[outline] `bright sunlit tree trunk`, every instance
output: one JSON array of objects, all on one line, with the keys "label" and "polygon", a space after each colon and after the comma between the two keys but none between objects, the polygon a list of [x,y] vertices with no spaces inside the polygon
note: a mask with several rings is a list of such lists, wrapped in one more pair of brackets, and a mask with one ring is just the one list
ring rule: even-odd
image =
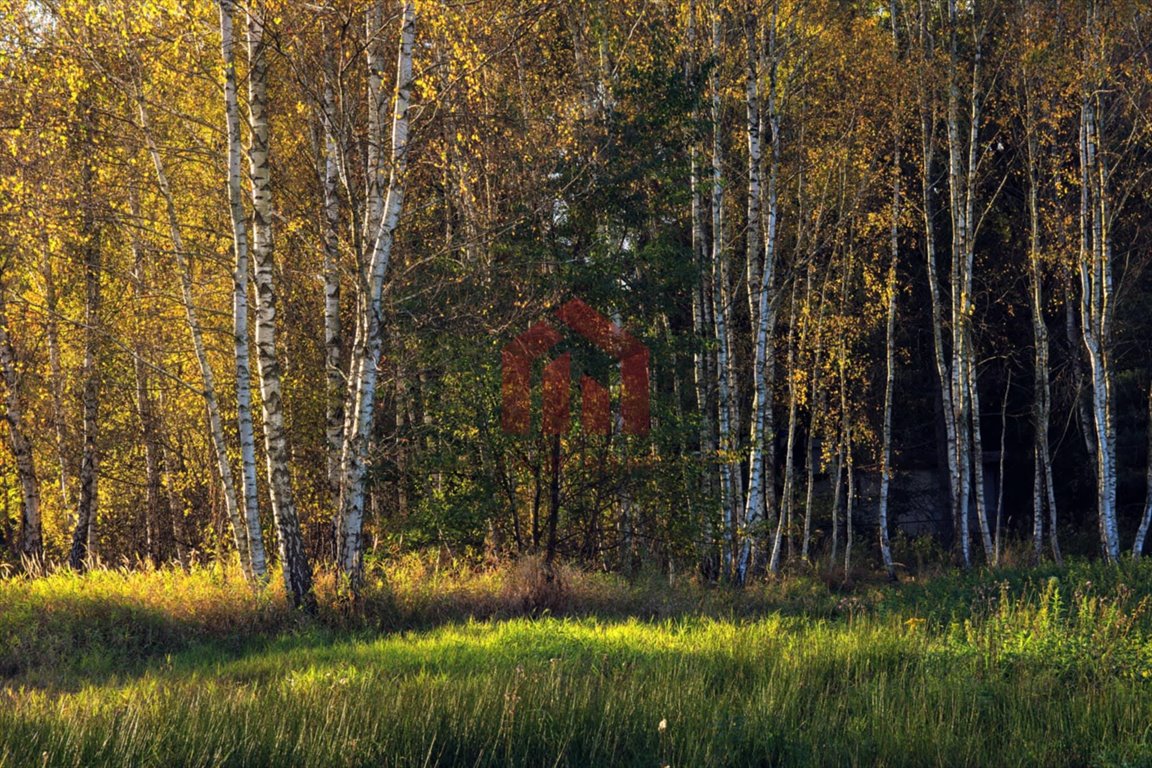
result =
[{"label": "bright sunlit tree trunk", "polygon": [[294,498],[289,464],[291,457],[285,428],[281,365],[276,346],[277,281],[275,274],[272,209],[272,183],[269,157],[270,131],[267,109],[267,49],[263,0],[254,0],[247,9],[248,83],[249,96],[248,105],[251,140],[248,155],[253,204],[252,251],[255,263],[256,303],[256,340],[268,482],[277,535],[279,560],[285,585],[294,606],[315,610],[315,599],[312,590],[312,570],[304,547]]},{"label": "bright sunlit tree trunk", "polygon": [[372,432],[378,367],[383,339],[383,289],[390,265],[395,234],[402,213],[409,157],[409,116],[413,78],[412,71],[416,21],[414,2],[406,0],[402,4],[400,37],[392,127],[390,172],[380,225],[374,239],[368,271],[367,292],[358,302],[360,314],[351,368],[354,375],[350,381],[352,407],[347,415],[341,466],[341,507],[338,518],[337,555],[342,588],[355,596],[362,577],[363,556],[361,535],[365,505],[365,476],[368,447]]},{"label": "bright sunlit tree trunk", "polygon": [[235,0],[220,0],[221,51],[224,68],[224,92],[227,141],[228,193],[234,248],[233,297],[234,349],[238,426],[241,466],[241,494],[253,576],[259,582],[266,580],[267,568],[259,512],[256,458],[251,384],[252,376],[250,361],[248,292],[250,267],[248,234],[241,187],[241,132],[236,79],[233,36],[235,9]]}]

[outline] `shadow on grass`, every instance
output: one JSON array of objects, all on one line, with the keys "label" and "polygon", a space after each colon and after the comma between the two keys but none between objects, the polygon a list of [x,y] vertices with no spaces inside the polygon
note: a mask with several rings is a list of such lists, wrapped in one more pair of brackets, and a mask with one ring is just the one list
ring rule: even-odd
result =
[{"label": "shadow on grass", "polygon": [[1116,567],[1080,562],[1069,567],[973,572],[925,581],[889,585],[881,581],[859,581],[849,590],[829,580],[807,575],[740,589],[690,584],[671,589],[665,580],[652,576],[635,581],[587,576],[572,583],[561,610],[547,614],[549,633],[541,633],[530,619],[541,616],[528,605],[495,592],[467,588],[414,591],[408,587],[370,590],[357,612],[340,612],[326,599],[318,618],[292,613],[277,596],[256,597],[240,592],[209,594],[192,609],[178,594],[141,599],[130,584],[86,591],[87,577],[73,577],[58,588],[27,589],[13,582],[0,582],[0,689],[32,688],[53,694],[170,672],[256,682],[273,679],[287,668],[377,666],[385,649],[392,673],[445,672],[511,660],[574,659],[592,669],[617,658],[644,659],[673,652],[694,653],[687,644],[673,649],[653,647],[645,626],[673,627],[672,636],[713,619],[747,625],[775,616],[777,631],[792,618],[837,623],[869,616],[897,623],[911,616],[935,629],[993,609],[1005,590],[1016,596],[1037,592],[1053,578],[1070,594],[1083,589],[1125,594],[1133,604],[1152,593],[1152,567],[1133,562]]}]

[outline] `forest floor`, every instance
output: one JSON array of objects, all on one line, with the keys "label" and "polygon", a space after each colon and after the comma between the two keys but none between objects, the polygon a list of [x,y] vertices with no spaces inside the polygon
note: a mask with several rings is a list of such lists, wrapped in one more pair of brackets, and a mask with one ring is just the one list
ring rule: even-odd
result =
[{"label": "forest floor", "polygon": [[652,575],[633,580],[567,571],[562,591],[541,597],[531,566],[483,570],[435,568],[414,560],[372,573],[363,607],[354,614],[338,612],[323,581],[319,618],[294,616],[275,589],[256,596],[228,569],[95,572],[0,580],[0,767],[14,766],[650,766],[785,765],[1152,766],[1152,563],[1090,563],[910,577],[895,585],[863,577],[848,588],[829,576],[794,576],[739,591]]}]

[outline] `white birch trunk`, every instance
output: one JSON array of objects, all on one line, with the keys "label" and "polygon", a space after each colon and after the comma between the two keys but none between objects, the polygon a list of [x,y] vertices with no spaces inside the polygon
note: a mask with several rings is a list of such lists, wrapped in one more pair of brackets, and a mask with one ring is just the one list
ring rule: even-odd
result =
[{"label": "white birch trunk", "polygon": [[360,303],[362,317],[358,325],[352,368],[355,378],[351,382],[353,407],[346,417],[346,428],[341,465],[342,486],[340,515],[338,520],[337,553],[343,586],[355,594],[362,575],[362,547],[361,534],[365,503],[365,474],[368,446],[372,430],[377,373],[382,343],[382,298],[384,282],[391,259],[394,236],[402,212],[408,161],[409,112],[412,86],[412,62],[415,33],[415,10],[413,0],[403,0],[391,145],[392,162],[383,217],[374,241],[369,268],[368,293]]},{"label": "white birch trunk", "polygon": [[[1092,418],[1095,435],[1097,482],[1097,505],[1099,529],[1104,556],[1112,563],[1119,558],[1119,537],[1116,518],[1116,470],[1114,409],[1108,344],[1111,331],[1112,280],[1111,275],[1111,250],[1105,182],[1107,175],[1100,152],[1095,93],[1087,93],[1082,104],[1080,134],[1081,192],[1081,255],[1079,266],[1081,289],[1081,332],[1088,359],[1091,380]],[[1095,20],[1090,17],[1090,27]]]},{"label": "white birch trunk", "polygon": [[1147,441],[1148,453],[1146,475],[1146,493],[1145,508],[1134,541],[1132,551],[1132,558],[1139,559],[1143,554],[1144,547],[1149,529],[1152,524],[1152,387],[1150,387],[1148,398],[1148,412]]},{"label": "white birch trunk", "polygon": [[761,278],[761,209],[762,187],[761,183],[762,149],[759,70],[761,65],[758,49],[757,18],[751,14],[744,20],[746,49],[745,74],[745,99],[746,115],[745,136],[748,150],[747,165],[748,182],[747,189],[746,264],[747,293],[751,326],[754,330],[758,327],[759,305],[759,285]]},{"label": "white birch trunk", "polygon": [[58,315],[58,299],[56,291],[56,281],[51,264],[51,252],[47,234],[44,236],[42,260],[42,273],[45,285],[45,331],[49,361],[49,371],[53,410],[52,421],[55,434],[56,450],[59,472],[58,481],[62,508],[68,508],[72,505],[69,489],[69,463],[67,453],[67,431],[65,426],[66,418],[64,407],[64,390],[65,384],[61,361]]},{"label": "white birch trunk", "polygon": [[954,434],[951,449],[955,457],[953,486],[956,490],[953,513],[963,566],[970,565],[969,512],[970,464],[971,455],[968,442],[970,423],[965,348],[967,324],[964,313],[968,298],[965,289],[968,235],[964,192],[966,187],[960,121],[958,0],[948,0],[948,24],[950,43],[950,66],[948,74],[947,134],[949,173],[949,207],[952,224],[951,267],[951,350],[950,384],[953,412]]},{"label": "white birch trunk", "polygon": [[343,441],[345,380],[341,368],[342,334],[340,312],[340,264],[339,241],[340,210],[339,187],[340,170],[335,118],[335,102],[333,89],[334,67],[326,60],[321,109],[323,136],[322,162],[319,169],[324,201],[323,264],[324,296],[324,330],[326,403],[327,476],[333,500],[338,506],[340,455]]},{"label": "white birch trunk", "polygon": [[892,429],[892,413],[895,371],[895,324],[897,308],[897,272],[899,256],[899,227],[901,200],[900,174],[901,170],[899,136],[894,141],[893,175],[890,233],[891,258],[885,289],[887,306],[885,334],[885,388],[881,435],[881,469],[878,512],[879,540],[882,558],[889,579],[895,579],[895,567],[891,552],[888,515],[890,482],[892,474],[891,457]]},{"label": "white birch trunk", "polygon": [[40,507],[39,481],[36,474],[34,456],[31,443],[25,429],[23,404],[19,392],[20,376],[17,368],[16,357],[9,335],[9,325],[5,304],[4,288],[0,286],[0,371],[6,390],[4,419],[7,423],[11,445],[21,491],[21,555],[27,559],[30,570],[38,570],[43,557],[43,540]]},{"label": "white birch trunk", "polygon": [[931,310],[934,360],[939,386],[945,432],[946,449],[945,453],[950,503],[954,522],[960,505],[959,469],[955,447],[957,441],[951,382],[951,374],[944,337],[944,312],[940,292],[935,225],[936,211],[933,173],[936,151],[936,100],[925,74],[936,52],[929,28],[929,10],[925,1],[921,0],[919,17],[920,25],[919,33],[922,58],[918,83],[921,115],[921,183],[924,241]]},{"label": "white birch trunk", "polygon": [[366,53],[368,72],[367,156],[363,246],[361,270],[367,270],[383,214],[386,179],[385,174],[386,146],[385,127],[388,122],[389,93],[384,89],[385,69],[388,64],[382,43],[385,13],[383,0],[374,0],[366,12]]},{"label": "white birch trunk", "polygon": [[985,563],[991,563],[994,558],[994,549],[988,519],[984,479],[982,431],[981,426],[982,421],[974,356],[970,354],[968,358],[968,384],[970,393],[971,409],[973,483],[978,526],[985,556]]},{"label": "white birch trunk", "polygon": [[[972,473],[982,477],[981,457],[973,455],[973,445],[980,440],[972,431],[978,429],[979,413],[974,413],[973,395],[976,391],[973,332],[970,322],[974,311],[972,296],[975,226],[974,218],[979,129],[981,117],[980,79],[982,53],[978,30],[968,98],[968,128],[966,139],[961,129],[960,106],[959,0],[948,0],[948,22],[950,41],[947,129],[949,164],[949,195],[952,224],[952,353],[951,390],[956,462],[953,470],[954,486],[960,490],[955,500],[954,517],[958,523],[960,553],[965,567],[971,563],[969,525],[969,495],[975,492],[978,522],[987,553],[991,554],[990,536],[984,536],[987,526],[982,489],[972,489]],[[974,16],[979,12],[974,1],[966,10]]]},{"label": "white birch trunk", "polygon": [[846,351],[842,350],[840,368],[840,399],[844,453],[844,460],[846,467],[845,541],[844,560],[844,579],[849,577],[854,534],[854,511],[855,489],[852,425],[848,409],[847,390],[847,375],[845,361]]},{"label": "white birch trunk", "polygon": [[[77,517],[69,559],[70,566],[76,570],[85,570],[94,555],[96,513],[98,501],[97,488],[99,456],[97,442],[99,427],[100,373],[98,369],[99,348],[99,329],[102,301],[101,281],[102,275],[102,260],[100,232],[95,219],[93,186],[94,172],[90,158],[83,158],[81,172],[82,205],[83,209],[81,227],[85,296],[84,354],[82,368],[83,383],[81,396],[83,439],[78,481]],[[85,148],[92,148],[89,108],[85,105],[83,134]]]},{"label": "white birch trunk", "polygon": [[[743,582],[754,563],[756,538],[760,536],[768,500],[773,492],[767,487],[773,482],[772,452],[767,444],[773,440],[772,395],[775,311],[770,294],[774,285],[778,219],[778,179],[780,156],[780,117],[778,109],[776,87],[777,57],[776,42],[777,10],[774,4],[768,32],[769,43],[767,81],[766,117],[771,135],[770,143],[764,230],[764,259],[757,287],[755,338],[753,376],[754,393],[751,442],[749,491],[745,511],[745,520],[749,536],[742,542],[737,569],[738,581]],[[759,153],[759,127],[753,127],[752,114],[759,111],[758,87],[749,85],[749,99],[757,102],[755,111],[750,106],[748,130],[750,151],[754,134]],[[770,569],[774,574],[778,568],[778,534],[782,520],[778,520],[777,533],[770,560]],[[755,192],[759,194],[759,175]],[[750,34],[750,47],[755,36]]]},{"label": "white birch trunk", "polygon": [[[713,335],[709,284],[710,273],[701,177],[699,140],[693,135],[690,145],[691,238],[693,258],[697,274],[693,289],[693,328],[697,343],[694,359],[696,400],[700,418],[699,436],[704,497],[709,500],[715,496],[715,479],[709,465],[717,458],[713,361],[714,357],[704,344],[704,339]],[[706,504],[701,514],[699,552],[701,564],[706,571],[712,567],[714,555],[714,517]],[[687,34],[689,50],[686,59],[686,79],[691,87],[695,87],[697,46],[696,25],[696,3],[690,0],[688,11],[688,27]],[[699,111],[694,105],[692,124],[697,126],[700,118]]]},{"label": "white birch trunk", "polygon": [[311,611],[315,609],[315,598],[312,591],[312,570],[304,549],[298,516],[293,497],[290,469],[291,456],[285,426],[280,362],[275,343],[277,303],[272,212],[272,186],[269,161],[270,129],[267,111],[267,60],[264,33],[265,20],[262,0],[256,0],[248,7],[247,36],[249,67],[249,119],[251,142],[248,155],[253,204],[252,251],[254,257],[257,307],[255,336],[259,374],[268,483],[276,528],[280,563],[285,586],[294,606]]},{"label": "white birch trunk", "polygon": [[241,485],[246,533],[253,575],[257,581],[264,582],[268,575],[259,512],[256,457],[251,387],[252,375],[250,362],[248,293],[249,287],[249,244],[241,187],[241,142],[235,66],[233,33],[235,8],[235,0],[220,0],[221,51],[224,68],[224,87],[226,126],[228,145],[228,190],[234,249],[233,292],[234,348],[239,443],[241,463]]},{"label": "white birch trunk", "polygon": [[[893,173],[890,230],[890,263],[885,290],[887,303],[885,338],[885,395],[881,434],[881,473],[879,498],[878,521],[881,555],[889,579],[896,579],[895,567],[891,553],[888,514],[890,483],[892,474],[891,459],[891,434],[892,412],[895,372],[895,325],[897,305],[899,250],[899,233],[901,209],[901,137],[898,127],[893,136]],[[901,60],[897,20],[897,3],[893,0],[890,5],[892,40],[897,59]]]},{"label": "white birch trunk", "polygon": [[[716,381],[717,385],[718,439],[720,455],[719,468],[721,491],[720,495],[725,538],[724,572],[735,576],[739,525],[737,510],[740,500],[737,495],[735,476],[740,469],[734,459],[736,448],[732,415],[734,394],[732,390],[731,330],[728,326],[731,315],[731,291],[728,256],[724,241],[725,222],[722,135],[722,110],[719,77],[714,68],[710,78],[712,133],[711,184],[711,213],[712,229],[711,256],[713,283],[713,316],[717,355]],[[718,57],[722,43],[721,10],[718,6],[713,8],[712,29],[712,54]]]},{"label": "white birch trunk", "polygon": [[[1038,559],[1042,557],[1046,506],[1048,517],[1048,532],[1052,556],[1057,562],[1061,561],[1056,525],[1057,513],[1052,475],[1049,430],[1051,407],[1051,394],[1049,360],[1049,334],[1044,316],[1043,271],[1041,260],[1039,197],[1039,155],[1040,151],[1037,118],[1030,82],[1026,82],[1024,111],[1026,136],[1025,143],[1027,162],[1027,197],[1029,221],[1029,255],[1030,306],[1034,343],[1034,357],[1033,420],[1034,424],[1033,541],[1034,556]],[[999,553],[999,534],[996,538],[997,561]],[[998,509],[997,528],[1000,523]]]},{"label": "white birch trunk", "polygon": [[798,332],[796,310],[796,283],[794,281],[790,305],[790,312],[788,346],[786,369],[787,373],[788,419],[786,435],[784,480],[780,511],[784,524],[783,528],[787,545],[787,556],[790,561],[794,557],[793,542],[793,519],[795,503],[795,438],[797,418],[798,396],[794,375],[797,355],[797,347],[803,345],[803,337],[797,338]]}]

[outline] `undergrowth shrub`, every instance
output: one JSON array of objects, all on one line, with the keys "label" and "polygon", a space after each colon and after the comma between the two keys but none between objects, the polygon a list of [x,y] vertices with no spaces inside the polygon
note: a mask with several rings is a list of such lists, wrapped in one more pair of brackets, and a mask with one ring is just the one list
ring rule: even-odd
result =
[{"label": "undergrowth shrub", "polygon": [[100,569],[81,575],[69,570],[59,570],[39,579],[13,578],[0,582],[0,676],[10,677],[33,669],[50,670],[66,665],[82,664],[95,672],[111,672],[151,656],[178,650],[194,642],[207,641],[230,644],[252,635],[267,634],[291,628],[295,618],[276,585],[254,593],[235,570],[213,567],[184,571],[177,569],[146,570]]},{"label": "undergrowth shrub", "polygon": [[559,564],[548,564],[542,556],[534,555],[520,558],[506,571],[503,583],[503,597],[527,615],[557,614],[563,613],[569,605],[569,585],[572,579],[569,569]]}]

